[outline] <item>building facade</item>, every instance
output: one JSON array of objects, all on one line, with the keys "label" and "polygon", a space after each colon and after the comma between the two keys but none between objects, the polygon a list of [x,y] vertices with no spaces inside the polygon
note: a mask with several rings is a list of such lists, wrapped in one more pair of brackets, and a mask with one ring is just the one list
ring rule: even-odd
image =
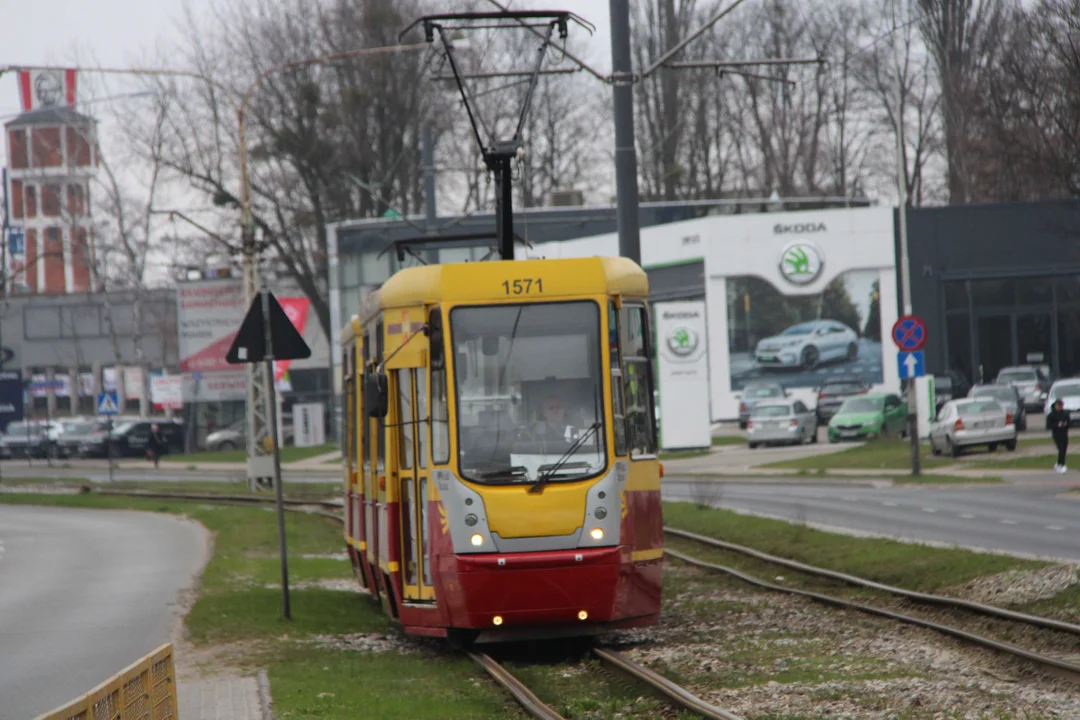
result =
[{"label": "building facade", "polygon": [[929,372],[960,371],[969,382],[993,382],[1002,367],[1028,363],[1046,365],[1057,378],[1080,375],[1080,202],[1046,202],[912,209],[908,211],[908,227],[913,309],[927,323],[926,363]]},{"label": "building facade", "polygon": [[8,234],[10,238],[22,238],[21,242],[5,242],[9,293],[54,294],[87,292],[92,286],[92,230],[90,210],[90,183],[98,163],[95,135],[95,121],[65,106],[41,108],[27,112],[5,124],[5,138],[9,162],[7,191],[9,225],[20,232]]}]

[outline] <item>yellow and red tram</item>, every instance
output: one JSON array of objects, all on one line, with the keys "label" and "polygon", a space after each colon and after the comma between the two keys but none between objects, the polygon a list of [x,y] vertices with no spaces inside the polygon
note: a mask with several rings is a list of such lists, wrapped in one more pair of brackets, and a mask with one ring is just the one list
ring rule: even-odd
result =
[{"label": "yellow and red tram", "polygon": [[401,270],[368,297],[341,335],[346,409],[345,541],[358,579],[407,633],[491,641],[535,636],[582,635],[657,622],[661,600],[663,541],[651,357],[647,277],[638,265],[621,257],[431,265]]}]

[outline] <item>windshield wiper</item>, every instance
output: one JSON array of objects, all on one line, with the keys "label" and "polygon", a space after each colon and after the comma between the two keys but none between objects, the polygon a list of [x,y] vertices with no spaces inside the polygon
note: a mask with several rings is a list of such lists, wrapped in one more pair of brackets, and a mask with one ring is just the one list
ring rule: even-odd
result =
[{"label": "windshield wiper", "polygon": [[560,469],[566,462],[585,442],[594,433],[601,427],[601,423],[597,421],[588,427],[586,431],[582,433],[568,449],[551,467],[548,471],[542,474],[530,488],[528,492],[531,494],[540,494],[546,485],[550,480]]},{"label": "windshield wiper", "polygon": [[476,478],[483,481],[497,479],[518,479],[526,477],[527,469],[523,466],[507,466],[507,467],[478,474]]}]

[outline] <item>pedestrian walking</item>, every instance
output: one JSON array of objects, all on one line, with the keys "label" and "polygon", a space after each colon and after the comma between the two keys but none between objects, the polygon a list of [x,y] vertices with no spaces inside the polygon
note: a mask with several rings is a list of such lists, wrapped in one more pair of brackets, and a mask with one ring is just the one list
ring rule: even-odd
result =
[{"label": "pedestrian walking", "polygon": [[165,444],[160,432],[160,426],[156,423],[151,426],[151,431],[148,440],[147,448],[148,458],[153,461],[155,469],[158,469],[159,460],[164,448]]},{"label": "pedestrian walking", "polygon": [[1063,409],[1063,402],[1060,398],[1053,402],[1051,411],[1046,416],[1046,427],[1051,431],[1053,439],[1058,451],[1058,456],[1055,471],[1059,473],[1067,472],[1066,458],[1068,443],[1068,434],[1071,418],[1071,413]]}]

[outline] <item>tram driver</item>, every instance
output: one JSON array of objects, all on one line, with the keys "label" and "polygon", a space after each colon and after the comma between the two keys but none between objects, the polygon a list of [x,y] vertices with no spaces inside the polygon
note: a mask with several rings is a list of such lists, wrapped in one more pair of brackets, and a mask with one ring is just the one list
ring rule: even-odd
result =
[{"label": "tram driver", "polygon": [[543,402],[541,412],[542,419],[536,425],[533,432],[534,439],[539,441],[568,444],[567,433],[568,428],[565,418],[565,409],[562,400],[558,396],[550,395]]}]

